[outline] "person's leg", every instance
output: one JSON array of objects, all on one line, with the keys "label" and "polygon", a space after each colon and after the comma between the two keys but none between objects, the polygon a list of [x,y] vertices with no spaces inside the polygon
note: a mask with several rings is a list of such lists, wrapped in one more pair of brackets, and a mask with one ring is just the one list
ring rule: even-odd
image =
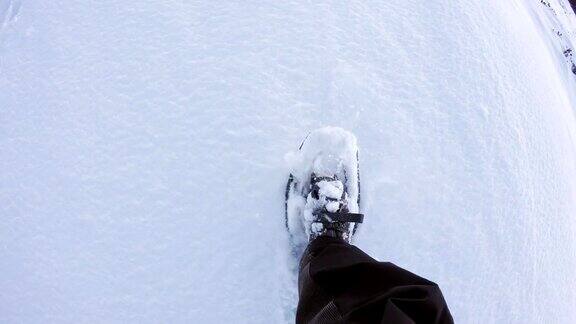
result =
[{"label": "person's leg", "polygon": [[376,261],[356,247],[338,238],[320,236],[311,242],[302,258],[299,277],[299,301],[296,319],[296,323],[453,323],[452,318],[441,292],[436,284],[389,263]]}]

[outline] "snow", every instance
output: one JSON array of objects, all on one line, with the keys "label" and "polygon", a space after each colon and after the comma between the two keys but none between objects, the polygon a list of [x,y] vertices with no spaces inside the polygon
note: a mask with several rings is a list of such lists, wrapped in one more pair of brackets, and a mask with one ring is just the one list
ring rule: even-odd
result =
[{"label": "snow", "polygon": [[339,208],[339,203],[337,202],[330,202],[326,204],[326,210],[329,212],[337,212]]},{"label": "snow", "polygon": [[342,182],[338,180],[334,181],[320,181],[318,184],[319,189],[318,191],[321,196],[334,199],[340,199],[342,196],[344,187]]},{"label": "snow", "polygon": [[[283,192],[289,168],[284,158],[311,130],[328,125],[343,127],[357,135],[360,152],[364,222],[355,242],[371,256],[397,264],[440,284],[457,323],[571,323],[576,313],[576,160],[575,81],[562,46],[574,44],[575,16],[565,1],[549,1],[563,19],[556,19],[540,1],[422,1],[198,1],[40,1],[0,0],[0,311],[1,323],[141,323],[292,323],[296,295],[286,262],[288,236],[284,230]],[[551,28],[559,23],[565,32],[562,44]]]}]

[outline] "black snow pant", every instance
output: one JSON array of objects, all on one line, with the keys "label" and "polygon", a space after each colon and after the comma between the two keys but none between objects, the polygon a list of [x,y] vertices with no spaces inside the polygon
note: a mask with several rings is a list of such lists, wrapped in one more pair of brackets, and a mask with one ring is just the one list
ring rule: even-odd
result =
[{"label": "black snow pant", "polygon": [[369,256],[356,247],[336,238],[321,236],[310,243],[301,260],[299,278],[299,301],[295,323],[449,323],[454,323],[439,287],[434,283],[387,262],[379,262]]}]

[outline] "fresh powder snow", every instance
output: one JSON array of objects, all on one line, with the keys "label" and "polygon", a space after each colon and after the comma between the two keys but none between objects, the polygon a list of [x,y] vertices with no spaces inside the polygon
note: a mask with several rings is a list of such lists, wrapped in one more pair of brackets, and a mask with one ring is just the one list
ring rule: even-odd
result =
[{"label": "fresh powder snow", "polygon": [[576,20],[567,0],[538,0],[266,1],[151,0],[145,1],[54,1],[0,0],[0,323],[293,323],[297,297],[284,218],[284,191],[291,165],[287,153],[295,151],[310,131],[325,126],[340,127],[356,134],[360,155],[362,211],[366,216],[354,243],[377,259],[394,263],[438,283],[457,323],[571,323],[576,315],[576,86],[569,49],[575,43]]}]

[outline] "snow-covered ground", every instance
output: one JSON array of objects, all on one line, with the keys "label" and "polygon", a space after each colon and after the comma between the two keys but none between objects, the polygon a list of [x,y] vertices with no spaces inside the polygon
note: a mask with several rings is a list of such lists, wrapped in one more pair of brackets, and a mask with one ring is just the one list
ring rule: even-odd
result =
[{"label": "snow-covered ground", "polygon": [[[393,262],[439,283],[456,320],[461,323],[571,323],[576,315],[576,84],[562,46],[574,44],[575,17],[565,0],[549,0],[563,18],[558,20],[540,0],[432,1],[192,1],[178,0],[116,1],[56,1],[0,0],[0,323],[291,323],[296,299],[286,263],[287,237],[283,227],[283,191],[288,171],[284,156],[297,147],[308,131],[327,124],[353,130],[359,141],[364,219],[356,244],[375,257]],[[553,27],[567,32],[560,41]]]}]

